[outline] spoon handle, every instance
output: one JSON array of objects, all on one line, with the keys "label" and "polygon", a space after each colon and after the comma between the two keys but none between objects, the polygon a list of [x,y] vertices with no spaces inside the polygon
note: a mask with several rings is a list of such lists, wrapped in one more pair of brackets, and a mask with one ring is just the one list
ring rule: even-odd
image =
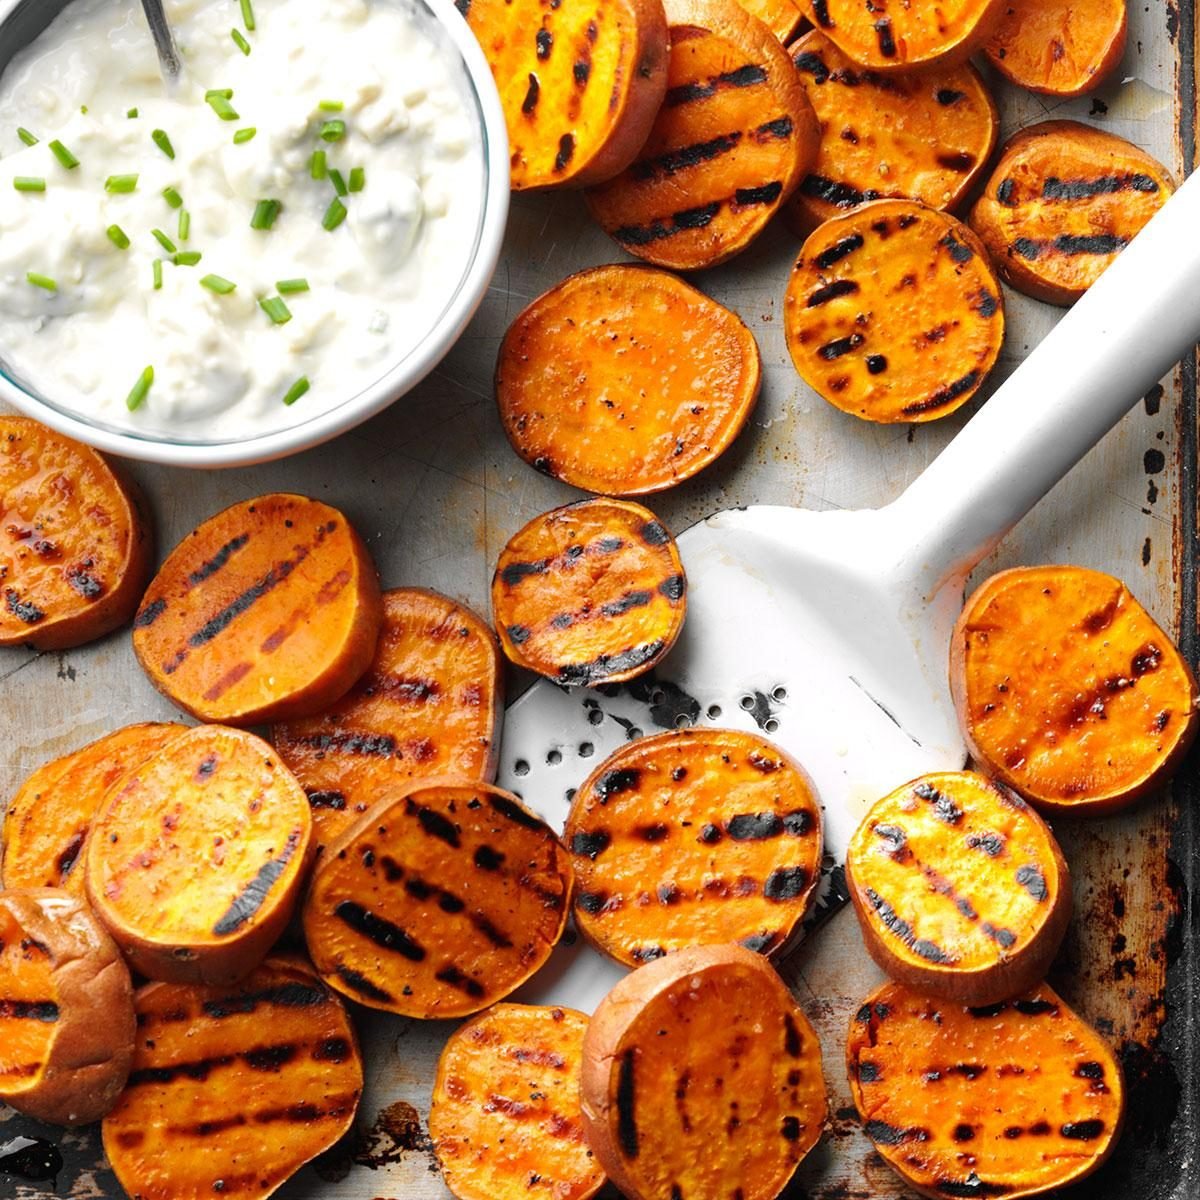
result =
[{"label": "spoon handle", "polygon": [[181,73],[181,64],[174,38],[163,8],[162,0],[142,0],[143,9],[154,41],[164,78],[169,82],[174,81]]}]

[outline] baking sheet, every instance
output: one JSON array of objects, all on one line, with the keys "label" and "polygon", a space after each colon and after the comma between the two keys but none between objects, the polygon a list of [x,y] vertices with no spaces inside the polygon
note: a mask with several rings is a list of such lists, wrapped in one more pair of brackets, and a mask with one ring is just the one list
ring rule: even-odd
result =
[{"label": "baking sheet", "polygon": [[[521,306],[574,270],[624,257],[587,219],[577,195],[517,197],[500,268],[476,320],[433,377],[388,412],[330,445],[285,462],[224,473],[191,473],[139,466],[132,469],[150,497],[165,550],[203,518],[240,499],[275,489],[305,491],[343,508],[368,540],[387,586],[420,585],[448,592],[486,613],[490,573],[502,544],[526,519],[580,494],[527,468],[508,448],[495,413],[490,380],[500,337]],[[1200,1195],[1197,1157],[1195,917],[1190,900],[1200,882],[1192,779],[1187,769],[1175,788],[1123,816],[1090,822],[1053,822],[1074,872],[1076,916],[1051,981],[1113,1041],[1130,1077],[1130,1122],[1114,1161],[1071,1195],[1162,1200]],[[730,264],[695,277],[699,286],[740,313],[758,337],[764,360],[764,391],[750,427],[716,467],[650,504],[677,532],[714,510],[749,503],[789,503],[815,508],[878,506],[897,495],[968,418],[971,409],[929,426],[868,426],[835,411],[802,385],[789,363],[781,323],[782,297],[796,241],[779,226]],[[1114,572],[1181,640],[1193,663],[1196,649],[1196,375],[1188,363],[1151,393],[1006,541],[979,574],[1019,563],[1070,561]],[[280,1190],[281,1200],[447,1200],[423,1131],[434,1064],[451,1024],[412,1022],[359,1010],[369,1082],[356,1133]],[[0,797],[6,798],[34,766],[126,722],[178,717],[142,676],[123,633],[68,654],[0,651]],[[1094,98],[1060,103],[998,87],[1005,133],[1048,116],[1079,118],[1132,139],[1181,173],[1195,158],[1194,11],[1187,3],[1131,5],[1129,51],[1113,82]],[[859,1131],[841,1068],[844,1033],[851,1012],[878,980],[847,910],[782,966],[822,1037],[834,1118],[830,1134],[799,1171],[787,1200],[888,1200],[909,1195]],[[93,1131],[55,1131],[0,1108],[0,1144],[19,1133],[49,1138],[66,1161],[55,1183],[33,1184],[0,1174],[0,1198],[120,1197]],[[1010,329],[996,382],[1046,334],[1059,311],[1006,291]]]}]

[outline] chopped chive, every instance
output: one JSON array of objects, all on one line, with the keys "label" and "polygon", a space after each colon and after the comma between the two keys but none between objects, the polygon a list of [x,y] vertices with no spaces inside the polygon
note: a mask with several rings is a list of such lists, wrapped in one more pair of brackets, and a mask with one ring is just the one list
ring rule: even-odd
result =
[{"label": "chopped chive", "polygon": [[324,141],[335,142],[343,139],[346,132],[345,122],[339,119],[324,121],[319,131],[319,135]]},{"label": "chopped chive", "polygon": [[273,199],[265,199],[258,202],[251,219],[250,228],[257,230],[271,230],[282,208],[281,202]]},{"label": "chopped chive", "polygon": [[219,295],[226,295],[232,293],[236,288],[236,284],[222,277],[212,274],[203,277],[199,282],[202,286]]},{"label": "chopped chive", "polygon": [[348,189],[343,176],[339,170],[330,167],[328,175],[338,197],[344,197],[348,195]]},{"label": "chopped chive", "polygon": [[214,111],[222,120],[231,121],[240,119],[238,113],[232,106],[227,98],[219,93],[210,92],[205,98]]},{"label": "chopped chive", "polygon": [[231,29],[231,38],[245,56],[249,56],[251,52],[251,48],[250,44],[244,36],[237,28]]},{"label": "chopped chive", "polygon": [[114,194],[129,194],[136,190],[139,177],[137,174],[127,174],[107,177],[105,187],[107,192]]},{"label": "chopped chive", "polygon": [[155,259],[153,262],[153,285],[155,290],[161,290],[163,283],[163,264],[161,259]]},{"label": "chopped chive", "polygon": [[361,167],[355,167],[350,171],[349,186],[349,191],[353,193],[361,192],[365,186],[365,169]]},{"label": "chopped chive", "polygon": [[17,132],[19,138],[27,147],[37,144],[39,139],[28,130],[23,127],[18,127]]},{"label": "chopped chive", "polygon": [[135,107],[131,108],[127,111],[127,118],[132,119],[136,119],[139,115],[139,109]]},{"label": "chopped chive", "polygon": [[30,271],[26,276],[28,282],[32,285],[51,292],[57,292],[57,284],[55,280],[45,275]]},{"label": "chopped chive", "polygon": [[328,231],[333,231],[343,222],[347,214],[347,210],[339,198],[335,197],[329,205],[322,222],[324,228]]},{"label": "chopped chive", "polygon": [[143,403],[154,381],[155,375],[153,366],[147,366],[143,371],[128,396],[126,403],[129,411],[134,411]]},{"label": "chopped chive", "polygon": [[319,109],[326,112],[340,112],[344,110],[344,102],[335,100],[321,100],[318,105]]},{"label": "chopped chive", "polygon": [[15,189],[20,192],[46,192],[46,182],[44,178],[40,177],[30,177],[18,176],[13,178],[13,185]]},{"label": "chopped chive", "polygon": [[249,127],[236,131],[233,137],[234,144],[245,144],[254,138],[257,132],[256,127]]},{"label": "chopped chive", "polygon": [[319,150],[313,152],[310,164],[310,173],[313,180],[322,180],[326,178],[328,173],[327,164],[327,156],[325,151]]},{"label": "chopped chive", "polygon": [[275,324],[280,325],[285,324],[292,319],[292,315],[285,302],[279,297],[260,298],[259,305]]},{"label": "chopped chive", "polygon": [[205,94],[206,102],[215,98],[232,99],[233,94],[233,89],[225,88],[220,89],[208,89]]},{"label": "chopped chive", "polygon": [[182,208],[183,200],[181,194],[173,187],[169,186],[163,190],[162,195],[170,207],[174,209]]},{"label": "chopped chive", "polygon": [[277,282],[277,289],[281,295],[286,295],[306,292],[310,290],[310,286],[307,278],[296,278],[283,280]]},{"label": "chopped chive", "polygon": [[131,243],[129,238],[119,225],[114,224],[109,226],[106,232],[109,239],[118,249],[124,250],[128,249]]},{"label": "chopped chive", "polygon": [[256,30],[256,25],[253,7],[252,0],[240,0],[241,9],[243,20],[247,30],[252,32]]},{"label": "chopped chive", "polygon": [[79,166],[79,161],[67,147],[60,140],[56,139],[49,143],[49,147],[61,165],[67,169],[74,169]]},{"label": "chopped chive", "polygon": [[151,233],[167,253],[172,255],[177,252],[177,245],[161,230],[156,228],[151,230]]},{"label": "chopped chive", "polygon": [[158,148],[170,159],[174,160],[176,156],[174,148],[168,135],[164,130],[157,129],[152,132],[152,139]]},{"label": "chopped chive", "polygon": [[89,110],[87,105],[81,105],[80,109],[81,115],[88,115]]},{"label": "chopped chive", "polygon": [[178,230],[178,234],[180,241],[187,241],[190,235],[190,213],[185,209],[179,210]]},{"label": "chopped chive", "polygon": [[201,252],[195,251],[180,251],[175,254],[173,258],[174,264],[178,266],[196,266],[201,260],[202,256]]},{"label": "chopped chive", "polygon": [[293,404],[310,390],[310,383],[307,377],[302,376],[289,388],[283,398],[283,404],[289,406]]}]

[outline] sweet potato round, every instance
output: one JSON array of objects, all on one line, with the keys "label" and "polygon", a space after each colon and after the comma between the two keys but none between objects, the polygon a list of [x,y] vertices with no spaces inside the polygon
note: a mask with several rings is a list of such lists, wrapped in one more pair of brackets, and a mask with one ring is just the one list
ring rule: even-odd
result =
[{"label": "sweet potato round", "polygon": [[167,723],[145,723],[123,727],[69,754],[44,764],[32,773],[10,801],[4,814],[2,875],[4,887],[59,887],[79,896],[84,896],[83,869],[75,870],[81,863],[85,840],[94,817],[110,789],[157,750],[186,730],[182,725]]},{"label": "sweet potato round", "polygon": [[656,265],[682,270],[712,267],[740,252],[758,235],[812,165],[819,137],[818,123],[785,50],[770,30],[733,0],[665,0],[671,39],[668,86],[659,114],[635,161],[622,174],[586,193],[589,210],[601,227],[625,250]]},{"label": "sweet potato round", "polygon": [[737,315],[669,273],[627,264],[592,268],[573,275],[532,302],[511,325],[501,346],[496,372],[496,397],[505,431],[516,452],[539,471],[585,490],[610,495],[638,495],[661,491],[688,479],[715,460],[742,430],[758,396],[762,365],[754,336]]},{"label": "sweet potato round", "polygon": [[939,1200],[952,1196],[989,1196],[1017,1200],[1080,1181],[1103,1163],[1119,1138],[1124,1108],[1124,1089],[1119,1066],[1105,1041],[1044,984],[1007,1003],[973,1008],[923,995],[893,982],[873,992],[852,1020],[846,1049],[850,1088],[867,1134],[885,1161],[916,1191]]},{"label": "sweet potato round", "polygon": [[1027,799],[1051,811],[1090,814],[1110,812],[1132,802],[1165,780],[1181,761],[1195,736],[1199,697],[1192,671],[1171,640],[1119,580],[1099,572],[1071,565],[1011,569],[992,576],[970,598],[955,627],[951,645],[951,688],[963,733],[975,759]]},{"label": "sweet potato round", "polygon": [[969,228],[950,216],[907,200],[878,200],[827,221],[806,240],[791,275],[785,299],[785,331],[792,360],[800,376],[829,403],[864,420],[883,423],[924,422],[947,416],[975,396],[999,356],[1005,328],[1001,291],[982,246]]},{"label": "sweet potato round", "polygon": [[1071,885],[1067,864],[1051,831],[1040,817],[1011,791],[971,771],[928,774],[892,792],[873,806],[851,840],[845,866],[848,887],[870,956],[891,977],[926,994],[982,1006],[1013,997],[1043,980],[1066,931],[1071,912]]},{"label": "sweet potato round", "polygon": [[599,498],[568,505],[537,517],[512,537],[501,554],[492,583],[493,616],[504,652],[514,662],[564,684],[595,686],[627,680],[645,672],[671,649],[683,625],[686,608],[686,580],[676,543],[666,527],[644,507],[626,500]]},{"label": "sweet potato round", "polygon": [[0,891],[0,1101],[43,1122],[79,1126],[99,1119],[112,1107],[124,1087],[130,1067],[135,1030],[132,986],[129,973],[112,939],[80,900],[59,889],[34,888]]},{"label": "sweet potato round", "polygon": [[429,590],[406,588],[383,593],[384,617],[375,655],[366,673],[339,702],[318,716],[275,725],[270,733],[277,752],[305,789],[312,809],[315,842],[318,853],[387,792],[411,781],[449,774],[464,779],[494,780],[503,710],[503,676],[500,656],[492,629],[468,608]]},{"label": "sweet potato round", "polygon": [[570,858],[549,827],[508,792],[481,782],[442,780],[413,784],[380,801],[325,850],[303,907],[303,930],[314,964],[329,984],[360,1003],[411,1017],[448,1018],[469,1015],[508,995],[544,964],[565,927],[572,881]]},{"label": "sweet potato round", "polygon": [[235,987],[212,987],[156,982],[139,989],[136,998],[138,1033],[129,1085],[102,1125],[104,1151],[123,1189],[138,1200],[207,1200],[223,1194],[260,1200],[274,1192],[304,1164],[337,1142],[353,1124],[363,1087],[363,1066],[353,1026],[340,998],[325,986],[302,959],[273,955]]},{"label": "sweet potato round", "polygon": [[907,75],[882,75],[857,67],[821,31],[813,30],[788,49],[823,131],[814,164],[784,208],[789,224],[801,237],[810,234],[821,222],[870,200],[905,197],[942,211],[953,211],[975,186],[995,147],[1000,122],[995,104],[978,72],[969,63]]},{"label": "sweet potato round", "polygon": [[1065,97],[1078,96],[1099,86],[1119,64],[1125,49],[1127,33],[1127,0],[1007,0],[998,26],[984,48],[990,62],[1012,82],[1031,91]]},{"label": "sweet potato round", "polygon": [[613,1183],[632,1200],[726,1200],[740,1192],[744,1200],[774,1200],[821,1135],[828,1111],[819,1044],[814,1030],[778,976],[762,957],[739,946],[707,946],[675,953],[637,970],[618,983],[598,1007],[583,1042],[582,1108],[588,1140]]},{"label": "sweet potato round", "polygon": [[133,649],[152,683],[173,702],[203,721],[240,725],[308,716],[325,709],[344,694],[370,665],[383,616],[376,570],[364,545],[345,517],[332,507],[296,494],[271,494],[234,505],[203,523],[171,553],[148,589],[134,623]]},{"label": "sweet potato round", "polygon": [[787,755],[759,735],[734,730],[684,729],[626,743],[606,759],[577,790],[564,832],[576,873],[575,918],[579,930],[603,952],[632,967],[688,946],[732,941],[769,956],[782,951],[808,911],[819,879],[822,851],[822,813],[810,778]]},{"label": "sweet potato round", "polygon": [[509,137],[511,182],[514,191],[592,185],[613,177],[630,164],[648,134],[666,88],[667,26],[660,0],[594,0],[586,4],[546,4],[536,0],[456,0],[490,62],[505,113]]},{"label": "sweet potato round", "polygon": [[494,1006],[458,1029],[446,1044],[439,1059],[429,1118],[429,1131],[446,1186],[458,1200],[527,1200],[532,1191],[562,1200],[590,1200],[606,1179],[583,1135],[579,1090],[584,1037],[589,1018],[575,1010],[501,1003]]},{"label": "sweet potato round", "polygon": [[798,0],[738,0],[739,4],[751,15],[761,21],[781,43],[785,44],[794,36],[805,19]]},{"label": "sweet potato round", "polygon": [[27,418],[0,413],[0,509],[4,522],[0,539],[0,646],[24,644],[45,651],[73,647],[102,637],[131,619],[148,576],[152,557],[152,533],[139,491],[94,450]]},{"label": "sweet potato round", "polygon": [[132,771],[112,790],[93,823],[84,866],[88,899],[134,968],[149,978],[184,983],[230,984],[248,973],[266,954],[289,922],[308,862],[311,836],[311,814],[305,794],[266,742],[247,732],[218,726],[200,726],[178,736]]},{"label": "sweet potato round", "polygon": [[1024,129],[1009,140],[970,216],[970,224],[987,248],[1001,276],[1015,289],[1052,304],[1070,305],[1083,294],[1174,192],[1174,181],[1164,167],[1142,149],[1112,134],[1070,121],[1049,121]]}]

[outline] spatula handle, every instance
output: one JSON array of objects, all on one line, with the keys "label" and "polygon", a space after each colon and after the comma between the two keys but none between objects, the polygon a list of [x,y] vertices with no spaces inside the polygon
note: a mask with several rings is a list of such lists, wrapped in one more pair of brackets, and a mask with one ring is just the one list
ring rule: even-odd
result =
[{"label": "spatula handle", "polygon": [[901,497],[886,510],[897,522],[897,540],[904,545],[904,575],[926,581],[928,597],[947,585],[956,585],[1116,422],[1200,340],[1200,174],[1193,175]]}]

